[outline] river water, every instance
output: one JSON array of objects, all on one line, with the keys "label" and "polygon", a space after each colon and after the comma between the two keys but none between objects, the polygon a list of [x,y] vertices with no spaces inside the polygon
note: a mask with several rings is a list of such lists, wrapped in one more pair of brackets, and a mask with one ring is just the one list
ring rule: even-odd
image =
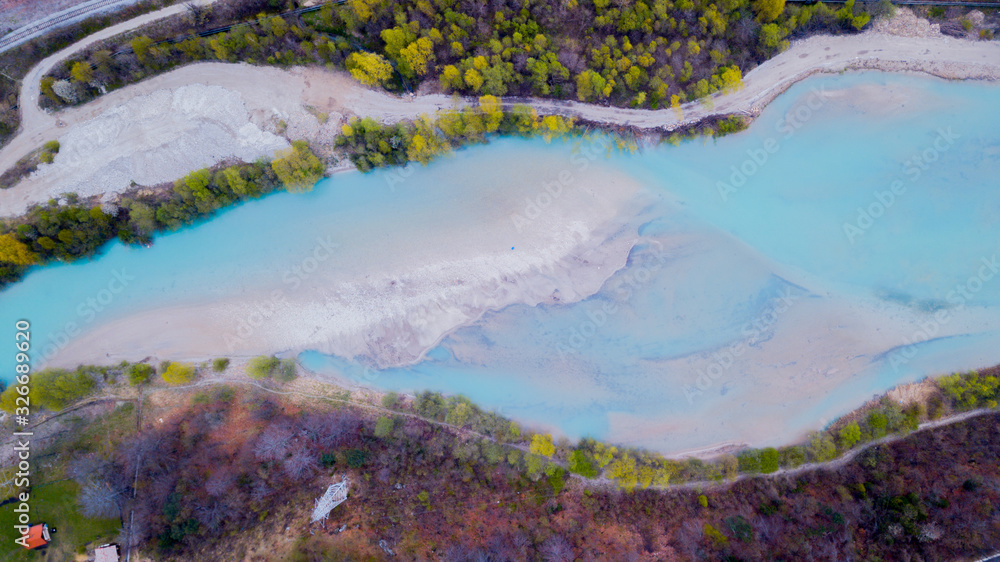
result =
[{"label": "river water", "polygon": [[[451,332],[413,364],[380,369],[364,357],[342,358],[302,349],[300,362],[315,373],[385,390],[433,390],[464,394],[483,406],[571,437],[590,436],[677,453],[720,443],[781,444],[819,427],[892,385],[932,375],[1000,363],[1000,179],[999,88],[994,85],[873,72],[810,78],[777,98],[747,131],[716,140],[702,139],[630,152],[613,150],[591,156],[604,139],[559,141],[507,139],[468,149],[424,167],[333,177],[306,195],[279,194],[232,209],[210,221],[159,238],[151,250],[114,245],[95,261],[39,268],[0,295],[0,323],[11,342],[16,319],[31,320],[37,353],[51,356],[80,336],[140,311],[213,301],[273,286],[324,238],[371,240],[392,247],[433,243],[434,220],[407,221],[423,209],[448,209],[452,197],[496,197],[507,168],[513,178],[529,153],[582,176],[597,165],[641,183],[642,207],[621,221],[621,229],[638,237],[625,266],[609,277],[595,294],[578,301],[505,306]],[[343,246],[323,267],[336,269],[353,260],[379,260],[377,250],[360,242]],[[492,181],[478,184],[450,179],[490,162]],[[0,356],[4,373],[11,373],[14,352]],[[112,358],[121,351],[110,341],[99,344]],[[455,222],[474,231],[476,216]]]}]

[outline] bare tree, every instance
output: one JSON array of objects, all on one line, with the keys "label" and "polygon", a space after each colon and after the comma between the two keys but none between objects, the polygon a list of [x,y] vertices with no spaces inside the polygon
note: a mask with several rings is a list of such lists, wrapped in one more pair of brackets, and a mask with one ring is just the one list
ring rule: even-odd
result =
[{"label": "bare tree", "polygon": [[259,503],[266,499],[269,496],[274,493],[274,490],[267,485],[263,480],[258,480],[253,486],[250,495],[251,501]]},{"label": "bare tree", "polygon": [[287,452],[292,435],[290,430],[280,425],[270,425],[259,437],[256,444],[254,454],[258,460],[279,460],[283,458]]},{"label": "bare tree", "polygon": [[553,536],[543,542],[539,552],[543,559],[547,562],[570,562],[574,559],[574,555],[572,547],[566,539],[561,536]]},{"label": "bare tree", "polygon": [[341,411],[318,414],[312,414],[305,417],[302,422],[302,427],[307,437],[320,449],[328,449],[343,444],[345,440],[353,434],[357,433],[360,423],[357,417],[352,412],[341,410]]},{"label": "bare tree", "polygon": [[90,479],[103,479],[110,464],[94,452],[74,458],[67,467],[66,474],[82,486]]},{"label": "bare tree", "polygon": [[81,507],[81,513],[88,517],[106,519],[119,517],[122,497],[119,491],[115,490],[107,483],[90,480],[85,483],[81,490],[78,501]]},{"label": "bare tree", "polygon": [[221,466],[208,479],[205,484],[205,491],[213,497],[219,497],[224,495],[231,490],[235,482],[235,477],[228,466]]},{"label": "bare tree", "polygon": [[303,448],[298,448],[284,461],[283,465],[285,473],[294,480],[299,480],[312,475],[319,469],[319,461],[315,454]]},{"label": "bare tree", "polygon": [[215,531],[221,528],[226,520],[230,520],[237,512],[224,497],[220,499],[213,499],[196,510],[195,516],[199,523],[205,526],[209,529]]}]

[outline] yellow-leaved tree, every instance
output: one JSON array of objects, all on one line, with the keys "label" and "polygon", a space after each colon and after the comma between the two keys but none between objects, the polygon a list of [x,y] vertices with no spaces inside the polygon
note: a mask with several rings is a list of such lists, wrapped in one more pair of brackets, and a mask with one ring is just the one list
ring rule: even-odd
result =
[{"label": "yellow-leaved tree", "polygon": [[392,67],[386,58],[379,54],[375,53],[369,53],[355,52],[348,56],[346,63],[348,69],[352,76],[360,82],[369,86],[381,86],[388,82],[392,76]]},{"label": "yellow-leaved tree", "polygon": [[554,454],[555,450],[551,435],[547,434],[535,434],[532,439],[529,450],[532,454],[550,457]]},{"label": "yellow-leaved tree", "polygon": [[162,377],[165,382],[172,385],[178,385],[187,383],[193,380],[195,376],[195,370],[194,366],[188,363],[171,362],[163,372]]},{"label": "yellow-leaved tree", "polygon": [[9,233],[0,236],[0,262],[7,262],[19,265],[31,265],[37,262],[38,256],[32,252],[28,246],[20,241],[12,234]]},{"label": "yellow-leaved tree", "polygon": [[772,22],[783,12],[785,5],[785,0],[754,0],[752,3],[752,9],[757,15],[757,19],[764,23]]},{"label": "yellow-leaved tree", "polygon": [[294,141],[291,148],[279,152],[271,164],[272,168],[280,181],[284,184],[289,191],[309,191],[313,185],[323,177],[324,167],[322,163],[312,152],[305,141]]}]

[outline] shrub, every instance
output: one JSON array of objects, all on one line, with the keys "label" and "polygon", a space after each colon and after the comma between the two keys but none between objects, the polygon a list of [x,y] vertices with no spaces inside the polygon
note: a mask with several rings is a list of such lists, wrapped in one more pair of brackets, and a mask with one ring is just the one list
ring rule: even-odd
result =
[{"label": "shrub", "polygon": [[808,451],[810,459],[814,462],[825,462],[831,460],[836,457],[837,453],[836,447],[831,437],[826,432],[817,432],[812,437],[808,446]]},{"label": "shrub", "polygon": [[574,473],[586,478],[596,478],[599,472],[597,467],[586,451],[582,450],[576,450],[571,453],[569,460],[568,467],[570,472]]},{"label": "shrub", "polygon": [[698,496],[698,502],[703,508],[707,508],[708,506],[708,499],[706,495],[703,494]]},{"label": "shrub", "polygon": [[728,538],[710,524],[704,523],[703,529],[705,536],[708,537],[716,548],[722,548],[728,545]]},{"label": "shrub", "polygon": [[390,417],[382,416],[377,419],[374,431],[374,435],[379,438],[386,438],[392,433],[394,426],[394,422]]},{"label": "shrub", "polygon": [[960,410],[968,410],[980,407],[993,408],[997,406],[997,401],[1000,396],[1000,379],[994,376],[981,376],[976,370],[963,374],[955,374],[941,378],[938,384],[946,396],[950,398],[954,407]]},{"label": "shrub", "polygon": [[381,403],[383,407],[389,409],[393,409],[397,407],[399,399],[399,395],[395,392],[389,392],[382,396]]},{"label": "shrub", "polygon": [[163,380],[169,384],[174,385],[189,383],[195,378],[195,369],[192,364],[186,363],[171,362],[162,373]]},{"label": "shrub", "polygon": [[780,459],[779,452],[775,449],[770,447],[761,450],[759,458],[760,458],[760,469],[762,473],[769,474],[777,471],[780,465]]},{"label": "shrub", "polygon": [[739,465],[739,471],[747,473],[756,473],[761,471],[760,452],[759,450],[752,449],[741,453],[737,457]]},{"label": "shrub", "polygon": [[348,449],[344,454],[346,464],[352,468],[361,468],[365,463],[367,459],[367,454],[365,451],[358,449]]},{"label": "shrub", "polygon": [[882,412],[877,410],[869,413],[866,419],[866,425],[871,439],[879,439],[887,435],[888,421],[886,415]]},{"label": "shrub", "polygon": [[253,358],[248,362],[247,369],[247,375],[256,380],[262,380],[272,375],[279,366],[280,362],[275,356],[259,356]]},{"label": "shrub", "polygon": [[738,515],[734,517],[729,517],[724,521],[734,537],[746,543],[752,542],[754,537],[754,532],[752,527],[750,524],[743,516]]},{"label": "shrub", "polygon": [[217,358],[212,361],[212,365],[213,371],[220,373],[225,371],[230,363],[230,360],[227,358]]},{"label": "shrub", "polygon": [[[97,383],[83,368],[72,372],[61,369],[46,369],[32,374],[29,386],[28,399],[31,405],[55,411],[60,410],[83,398],[92,392]],[[18,405],[15,400],[20,396],[17,385],[12,385],[0,394],[0,408],[8,412],[13,412]]]},{"label": "shrub", "polygon": [[839,433],[840,445],[842,449],[846,450],[851,448],[860,440],[861,436],[860,428],[857,422],[851,422],[842,428]]},{"label": "shrub", "polygon": [[294,359],[287,358],[280,361],[280,364],[275,374],[275,378],[282,382],[289,382],[293,380],[297,377],[297,367]]},{"label": "shrub", "polygon": [[146,383],[154,372],[152,366],[146,364],[138,363],[129,366],[126,372],[127,377],[130,385],[135,386]]}]

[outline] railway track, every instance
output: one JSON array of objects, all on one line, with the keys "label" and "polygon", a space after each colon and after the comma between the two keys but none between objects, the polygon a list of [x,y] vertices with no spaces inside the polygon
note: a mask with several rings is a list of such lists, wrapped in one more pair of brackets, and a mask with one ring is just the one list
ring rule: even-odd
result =
[{"label": "railway track", "polygon": [[87,14],[101,11],[109,7],[121,4],[131,4],[136,0],[98,0],[77,5],[12,31],[0,38],[0,53],[18,44],[39,34],[62,26],[71,20]]}]

